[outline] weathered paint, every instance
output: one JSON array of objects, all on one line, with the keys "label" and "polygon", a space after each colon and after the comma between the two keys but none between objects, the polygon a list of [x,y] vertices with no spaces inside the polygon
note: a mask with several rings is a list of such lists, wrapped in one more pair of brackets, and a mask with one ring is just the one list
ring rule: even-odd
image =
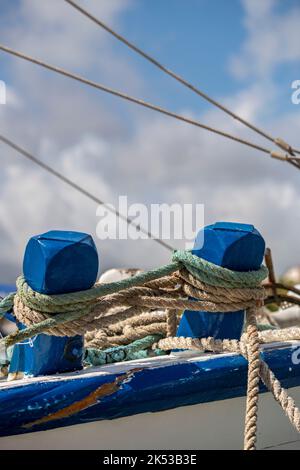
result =
[{"label": "weathered paint", "polygon": [[[57,428],[50,430],[4,437],[0,437],[0,450],[50,450],[104,450],[107,456],[114,450],[134,451],[139,450],[160,450],[167,451],[171,449],[183,451],[178,454],[184,454],[186,450],[231,449],[241,450],[243,446],[243,434],[245,411],[245,396],[235,398],[175,408],[155,413],[143,413],[111,420],[81,422],[81,424]],[[259,398],[258,449],[284,449],[289,448],[300,449],[300,437],[270,393],[262,393]],[[300,404],[300,387],[294,387],[288,391],[296,402]]]},{"label": "weathered paint", "polygon": [[[198,233],[193,250],[193,254],[217,265],[236,271],[242,271],[259,270],[264,256],[265,244],[263,239],[259,232],[251,225],[225,222],[219,222],[206,227]],[[183,315],[178,329],[177,336],[194,337],[198,338],[211,336],[220,339],[240,339],[244,321],[244,311],[226,313],[226,314],[220,312],[216,313],[185,311]]]},{"label": "weathered paint", "polygon": [[[60,231],[51,231],[44,234],[35,236],[30,239],[25,250],[23,269],[24,276],[29,286],[36,291],[45,294],[57,294],[89,289],[97,279],[98,269],[98,255],[95,245],[91,236],[82,232]],[[22,373],[31,376],[51,374],[76,370],[82,368],[83,348],[83,337],[78,335],[71,337],[58,337],[41,334],[33,338],[15,345],[9,371],[9,377],[17,377]],[[19,330],[25,328],[24,324],[18,323]]]},{"label": "weathered paint", "polygon": [[25,428],[30,429],[37,425],[69,417],[101,401],[101,399],[109,396],[116,392],[119,388],[119,384],[124,380],[132,376],[135,371],[133,370],[116,377],[112,382],[105,383],[97,388],[85,397],[80,400],[57,411],[49,414],[39,419],[32,422],[28,423],[23,426]]},{"label": "weathered paint", "polygon": [[[139,450],[162,450],[167,451],[171,449],[185,452],[186,450],[231,449],[241,450],[243,446],[243,432],[245,417],[245,397],[237,397],[229,399],[180,407],[154,413],[143,413],[110,420],[89,422],[37,432],[30,432],[16,436],[0,437],[0,450],[7,450],[53,450],[103,450],[109,453],[114,450],[134,451]],[[300,437],[270,393],[262,393],[259,398],[258,449],[300,449]],[[289,391],[298,404],[300,402],[300,387],[294,387]]]},{"label": "weathered paint", "polygon": [[[41,378],[13,384],[3,383],[0,387],[0,436],[4,436],[48,429],[99,420],[113,419],[143,413],[160,411],[188,405],[218,401],[230,398],[244,396],[246,392],[247,362],[240,355],[196,356],[181,357],[173,356],[102,367],[90,372],[79,372],[71,377],[67,376]],[[283,348],[269,349],[262,352],[262,357],[286,387],[300,386],[300,364],[293,364],[292,358],[295,348],[299,348],[300,344]],[[261,391],[265,391],[265,387],[261,384]]]}]

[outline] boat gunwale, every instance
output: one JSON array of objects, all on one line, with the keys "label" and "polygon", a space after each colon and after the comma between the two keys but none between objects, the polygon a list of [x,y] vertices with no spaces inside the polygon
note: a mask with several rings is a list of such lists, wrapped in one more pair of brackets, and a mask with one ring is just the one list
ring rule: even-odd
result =
[{"label": "boat gunwale", "polygon": [[[119,374],[123,372],[128,372],[136,368],[151,369],[194,362],[201,363],[210,360],[238,356],[240,355],[234,352],[218,353],[205,353],[197,351],[188,350],[175,352],[168,355],[161,356],[114,363],[105,365],[88,367],[78,371],[50,375],[46,375],[34,377],[29,376],[18,380],[9,381],[5,378],[0,378],[0,391],[20,386],[24,386],[43,382],[47,383],[52,382],[61,382],[99,376],[109,376],[113,374]],[[289,340],[289,341],[265,343],[261,345],[261,351],[272,350],[278,350],[287,348],[300,346],[300,340]]]}]

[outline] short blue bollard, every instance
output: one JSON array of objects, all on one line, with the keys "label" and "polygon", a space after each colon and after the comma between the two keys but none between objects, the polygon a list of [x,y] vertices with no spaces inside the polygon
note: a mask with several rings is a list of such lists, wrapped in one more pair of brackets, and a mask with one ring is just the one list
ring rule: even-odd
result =
[{"label": "short blue bollard", "polygon": [[[264,240],[258,231],[252,225],[224,222],[220,222],[208,226],[199,232],[192,250],[193,254],[217,265],[236,271],[245,271],[258,270],[262,264],[265,248],[265,244]],[[244,311],[225,313],[216,313],[185,311],[183,315],[176,336],[200,337],[198,338],[211,336],[217,339],[239,339],[242,332],[244,320]]]},{"label": "short blue bollard", "polygon": [[[32,237],[28,242],[25,252],[23,266],[23,273],[27,283],[35,291],[46,294],[58,294],[85,290],[91,287],[97,279],[98,267],[98,255],[95,245],[91,236],[84,233],[69,231],[51,231],[44,234]],[[51,374],[77,370],[82,368],[83,346],[83,337],[78,335],[73,337],[58,337],[41,334],[31,339],[15,345],[9,371],[9,377],[27,375],[34,376]],[[26,326],[18,324],[20,329]]]}]

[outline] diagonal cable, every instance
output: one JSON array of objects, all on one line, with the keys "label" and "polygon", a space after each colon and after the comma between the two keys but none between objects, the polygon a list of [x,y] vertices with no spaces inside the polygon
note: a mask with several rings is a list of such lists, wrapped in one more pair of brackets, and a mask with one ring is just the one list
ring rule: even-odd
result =
[{"label": "diagonal cable", "polygon": [[164,241],[156,237],[149,231],[145,229],[139,225],[135,223],[128,217],[120,213],[118,210],[114,209],[109,205],[104,202],[99,198],[90,192],[83,188],[73,181],[66,177],[61,173],[51,167],[43,162],[23,148],[4,136],[0,134],[0,141],[1,141],[8,146],[13,149],[21,155],[40,167],[80,193],[96,203],[105,207],[109,211],[113,213],[120,219],[124,221],[129,225],[133,226],[139,231],[146,235],[165,248],[172,252],[176,249]]},{"label": "diagonal cable", "polygon": [[[197,120],[191,119],[140,99],[136,98],[114,89],[105,86],[101,84],[72,73],[64,69],[57,67],[25,54],[2,45],[0,45],[0,50],[7,53],[40,66],[44,68],[82,83],[123,99],[168,116],[221,136],[268,154],[272,157],[284,161],[286,161],[298,168],[300,167],[297,162],[299,162],[300,158],[294,156],[292,157],[287,154],[272,151],[263,146],[254,143],[207,125],[203,124]],[[288,149],[284,147],[285,143],[281,139],[277,139],[280,143],[281,148],[287,151]]]},{"label": "diagonal cable", "polygon": [[251,123],[247,120],[238,115],[225,106],[191,83],[162,64],[157,60],[131,42],[126,38],[114,30],[101,20],[93,15],[85,9],[79,5],[73,0],[65,0],[68,4],[113,36],[132,50],[150,62],[162,71],[173,78],[186,87],[201,97],[233,118],[263,137],[272,142],[293,157],[296,153],[300,154],[300,151],[293,148],[282,139],[273,137],[260,128]]},{"label": "diagonal cable", "polygon": [[52,65],[3,45],[0,45],[0,50],[14,56],[35,64],[59,74],[100,90],[118,97],[155,111],[173,118],[184,122],[232,140],[268,154],[272,152],[265,147],[240,138],[226,132],[224,132],[213,127],[203,124],[196,120],[191,119],[181,115],[177,114],[166,109],[131,96],[117,90],[105,86],[101,84],[72,73],[64,69]]}]

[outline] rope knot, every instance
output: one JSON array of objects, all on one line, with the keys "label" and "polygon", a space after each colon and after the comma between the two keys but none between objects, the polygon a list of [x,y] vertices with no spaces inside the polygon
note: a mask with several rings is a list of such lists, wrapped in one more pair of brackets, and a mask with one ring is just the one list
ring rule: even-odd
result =
[{"label": "rope knot", "polygon": [[188,272],[201,281],[212,286],[228,288],[228,289],[235,288],[253,288],[259,286],[262,281],[268,276],[268,270],[265,266],[261,266],[259,270],[244,272],[234,271],[217,265],[195,255],[190,251],[182,251],[178,250],[173,255],[173,261],[178,262],[186,268]]}]

